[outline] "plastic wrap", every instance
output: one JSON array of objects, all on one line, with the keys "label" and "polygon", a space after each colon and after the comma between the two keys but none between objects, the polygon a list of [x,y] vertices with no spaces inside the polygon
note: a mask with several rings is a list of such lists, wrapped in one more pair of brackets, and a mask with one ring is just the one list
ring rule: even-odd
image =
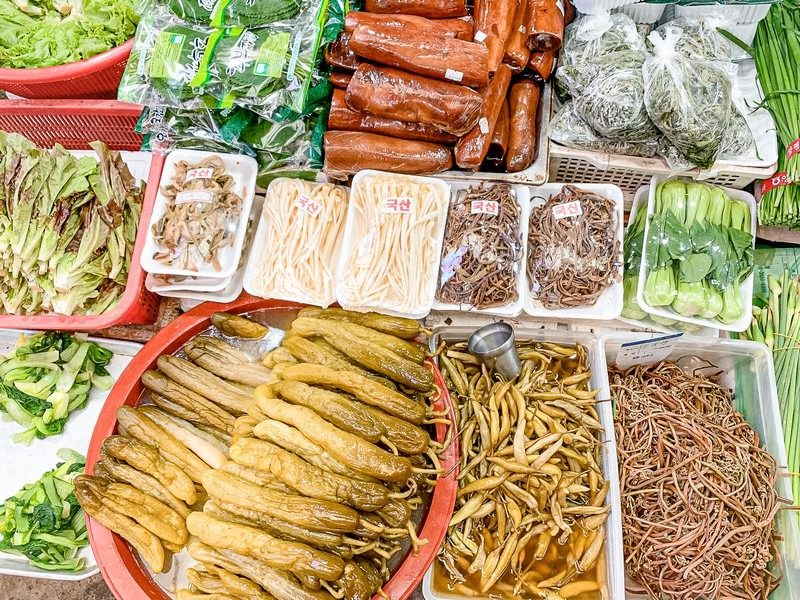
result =
[{"label": "plastic wrap", "polygon": [[366,172],[358,174],[353,182],[345,237],[346,243],[337,271],[337,300],[345,309],[374,310],[415,319],[424,317],[431,309],[437,280],[442,238],[450,196],[448,184],[436,179],[419,178],[385,173]]},{"label": "plastic wrap", "polygon": [[505,158],[506,170],[511,173],[523,171],[532,165],[536,158],[538,150],[537,144],[538,136],[538,108],[541,90],[536,82],[526,79],[522,79],[513,83],[508,97],[509,107],[509,138],[508,147]]},{"label": "plastic wrap", "polygon": [[357,11],[352,11],[347,13],[345,21],[345,31],[350,34],[359,26],[376,26],[398,28],[402,29],[407,26],[419,26],[432,34],[443,35],[469,41],[473,41],[473,24],[471,18],[432,19],[408,14],[380,14]]},{"label": "plastic wrap", "polygon": [[461,169],[478,169],[488,153],[490,142],[501,110],[506,98],[511,79],[511,71],[507,65],[502,64],[497,70],[488,86],[482,89],[482,104],[481,115],[477,125],[457,141],[454,151],[455,161]]},{"label": "plastic wrap", "polygon": [[589,62],[597,57],[620,51],[631,50],[643,52],[646,50],[644,41],[632,19],[623,13],[610,14],[606,12],[582,16],[568,26],[565,31],[563,47],[560,56],[560,64],[564,66],[574,65]]},{"label": "plastic wrap", "polygon": [[[613,140],[632,142],[644,142],[654,138],[659,133],[648,115],[644,102],[644,82],[641,63],[630,68],[617,68],[610,72],[605,72],[597,77],[583,89],[582,93],[573,97],[573,106],[576,111],[600,136]],[[610,55],[629,54],[640,54],[624,52]]]},{"label": "plastic wrap", "polygon": [[172,13],[182,19],[187,21],[222,27],[248,27],[262,25],[290,19],[298,13],[303,5],[308,4],[306,0],[282,0],[266,2],[255,0],[167,0],[166,4]]},{"label": "plastic wrap", "polygon": [[365,0],[364,11],[372,13],[399,14],[405,14],[421,16],[429,18],[440,18],[461,17],[469,14],[465,0]]},{"label": "plastic wrap", "polygon": [[568,102],[558,111],[549,124],[548,135],[552,141],[568,147],[612,154],[650,158],[655,157],[658,146],[658,140],[656,139],[640,142],[613,141],[600,137],[575,110],[572,102]]},{"label": "plastic wrap", "polygon": [[480,94],[461,85],[439,81],[391,68],[378,67],[362,63],[347,88],[346,99],[348,105],[352,110],[404,121],[431,125],[457,136],[465,134],[477,124],[480,117],[482,102]]},{"label": "plastic wrap", "polygon": [[457,138],[451,134],[442,131],[431,126],[385,118],[353,111],[347,107],[344,90],[334,90],[328,121],[328,129],[335,130],[356,131],[379,134],[402,139],[422,141],[445,144],[452,144],[456,142]]},{"label": "plastic wrap", "polygon": [[374,169],[396,173],[415,174],[432,174],[448,170],[452,167],[452,156],[450,150],[443,145],[426,142],[404,140],[376,134],[344,131],[327,131],[324,139],[325,161],[325,172],[333,178],[342,178],[365,169]]},{"label": "plastic wrap", "polygon": [[491,139],[482,170],[495,171],[504,171],[504,163],[509,140],[510,129],[509,103],[507,99],[503,103]]},{"label": "plastic wrap", "polygon": [[755,140],[752,132],[742,112],[738,107],[734,101],[731,106],[730,118],[720,150],[719,157],[722,160],[730,160],[745,156],[751,153],[755,145]]},{"label": "plastic wrap", "polygon": [[524,70],[527,65],[530,58],[531,52],[527,45],[527,28],[532,4],[532,0],[520,0],[515,11],[511,31],[504,50],[504,62],[509,65],[514,73],[519,73]]},{"label": "plastic wrap", "polygon": [[458,83],[471,87],[482,87],[488,85],[489,77],[487,49],[484,45],[434,33],[415,25],[409,25],[402,28],[374,25],[358,26],[351,35],[350,48],[358,55],[368,60],[387,65],[432,78]]},{"label": "plastic wrap", "polygon": [[326,183],[314,183],[295,179],[279,178],[268,186],[253,252],[248,267],[248,288],[266,298],[273,298],[305,303],[326,307],[334,301],[335,295],[334,273],[341,248],[348,202],[348,189]]},{"label": "plastic wrap", "polygon": [[[658,27],[655,31],[664,37],[668,31],[674,31],[678,38],[674,49],[689,58],[696,60],[700,59],[730,61],[731,57],[730,51],[731,47],[727,40],[717,31],[717,27],[724,27],[730,23],[723,18],[709,18],[700,19],[679,18]],[[649,50],[653,51],[653,43],[648,39],[647,44]]]},{"label": "plastic wrap", "polygon": [[531,0],[532,4],[527,25],[526,44],[531,51],[556,51],[562,46],[564,35],[564,10],[559,0]]},{"label": "plastic wrap", "polygon": [[355,71],[360,64],[360,60],[350,47],[350,34],[345,32],[341,32],[335,41],[326,47],[325,54],[325,58],[326,62],[334,67],[350,71]]},{"label": "plastic wrap", "polygon": [[620,71],[631,71],[638,70],[640,74],[646,57],[645,52],[637,50],[623,50],[593,57],[583,62],[567,65],[561,65],[556,72],[556,79],[559,85],[573,98],[583,94],[587,87],[597,80],[606,78]]},{"label": "plastic wrap", "polygon": [[528,68],[540,82],[546,82],[550,77],[554,68],[556,56],[556,52],[531,52],[527,66]]},{"label": "plastic wrap", "polygon": [[494,73],[503,60],[505,46],[507,40],[510,35],[517,4],[517,0],[475,0],[473,14],[474,18],[475,40],[487,46],[489,71]]},{"label": "plastic wrap", "polygon": [[709,168],[715,161],[729,121],[732,89],[731,75],[718,65],[707,61],[690,59],[677,52],[676,45],[681,36],[674,30],[669,30],[664,38],[657,32],[652,32],[648,38],[653,45],[655,54],[645,62],[643,69],[645,88],[645,106],[652,121],[688,160],[702,168]]},{"label": "plastic wrap", "polygon": [[480,310],[505,306],[518,301],[517,276],[521,268],[524,254],[521,232],[522,212],[510,185],[496,184],[488,187],[477,186],[459,190],[450,204],[442,249],[439,279],[435,299],[441,302],[476,308]]}]

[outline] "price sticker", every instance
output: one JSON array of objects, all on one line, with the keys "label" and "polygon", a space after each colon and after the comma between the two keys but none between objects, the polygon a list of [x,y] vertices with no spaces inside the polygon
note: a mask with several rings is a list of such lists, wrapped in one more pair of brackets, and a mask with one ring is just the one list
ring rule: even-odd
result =
[{"label": "price sticker", "polygon": [[788,177],[786,172],[780,172],[767,179],[763,180],[761,186],[761,196],[776,188],[789,185]]},{"label": "price sticker", "polygon": [[677,343],[683,335],[683,333],[674,334],[630,342],[623,343],[619,350],[615,361],[621,369],[625,369],[631,366],[642,364],[650,364],[659,362],[667,358],[671,353]]},{"label": "price sticker", "polygon": [[213,177],[214,169],[209,167],[204,168],[196,168],[187,170],[186,175],[185,182],[200,179],[209,179]]},{"label": "price sticker", "polygon": [[796,154],[800,153],[800,137],[787,146],[786,153],[787,159],[792,158]]},{"label": "price sticker", "polygon": [[322,205],[319,203],[314,201],[305,195],[301,195],[293,204],[293,206],[305,212],[315,218],[322,210]]},{"label": "price sticker", "polygon": [[483,117],[481,117],[478,124],[480,130],[483,135],[487,135],[490,131],[489,122],[487,118]]},{"label": "price sticker", "polygon": [[463,72],[447,68],[444,77],[449,80],[457,82],[461,82],[463,78]]},{"label": "price sticker", "polygon": [[558,220],[568,217],[574,217],[582,215],[582,208],[580,202],[578,200],[557,205],[552,208],[552,213],[555,219]]},{"label": "price sticker", "polygon": [[480,43],[482,42],[488,37],[487,34],[479,30],[474,35],[474,41]]},{"label": "price sticker", "polygon": [[191,190],[178,193],[175,197],[174,203],[178,205],[186,203],[208,203],[212,201],[214,196],[213,192],[202,190]]},{"label": "price sticker", "polygon": [[481,200],[476,200],[471,202],[470,210],[472,214],[487,214],[497,216],[499,212],[499,204],[497,201]]},{"label": "price sticker", "polygon": [[397,214],[408,214],[413,213],[413,200],[410,198],[386,198],[384,204],[382,212],[384,213]]}]

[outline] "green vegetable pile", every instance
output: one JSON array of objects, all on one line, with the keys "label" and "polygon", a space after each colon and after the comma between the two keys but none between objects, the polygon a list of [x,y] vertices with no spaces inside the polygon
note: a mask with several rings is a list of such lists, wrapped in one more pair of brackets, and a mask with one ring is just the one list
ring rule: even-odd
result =
[{"label": "green vegetable pile", "polygon": [[0,246],[0,314],[28,315],[46,313],[71,314],[100,314],[113,308],[122,296],[127,282],[141,209],[143,190],[135,186],[135,181],[118,152],[111,151],[100,141],[91,144],[98,158],[88,156],[77,158],[57,144],[51,151],[40,149],[24,137],[0,131]]},{"label": "green vegetable pile", "polygon": [[739,285],[752,272],[754,263],[750,208],[745,202],[730,199],[721,188],[674,180],[659,185],[656,191],[656,206],[650,221],[644,252],[648,267],[643,299],[650,307],[669,306],[681,316],[714,319],[724,324],[732,323],[744,315],[745,309]]},{"label": "green vegetable pile", "polygon": [[49,331],[23,339],[7,357],[0,357],[0,409],[4,420],[12,420],[26,429],[12,437],[15,442],[29,444],[36,438],[40,439],[62,433],[70,413],[84,407],[93,386],[103,390],[111,389],[114,380],[106,369],[113,355],[111,351],[86,340],[84,336]]},{"label": "green vegetable pile", "polygon": [[[797,406],[800,395],[800,321],[800,278],[797,274],[792,278],[786,270],[779,279],[769,274],[768,281],[769,294],[767,299],[759,298],[755,299],[753,309],[753,318],[751,326],[737,337],[758,341],[767,345],[773,354],[780,411],[788,459],[787,470],[791,473],[800,473],[800,411]],[[800,477],[792,477],[792,489],[795,505],[800,505]]]},{"label": "green vegetable pile", "polygon": [[129,0],[0,0],[0,68],[32,68],[56,66],[83,60],[104,52],[121,44],[133,37],[138,19]]},{"label": "green vegetable pile", "polygon": [[85,458],[72,450],[62,449],[56,455],[63,460],[55,469],[44,474],[37,482],[25,485],[15,496],[7,499],[0,507],[3,520],[0,524],[0,551],[25,556],[32,565],[45,570],[75,572],[84,569],[85,559],[77,556],[80,549],[88,545],[84,512],[78,503],[74,493],[73,480],[84,471]]}]

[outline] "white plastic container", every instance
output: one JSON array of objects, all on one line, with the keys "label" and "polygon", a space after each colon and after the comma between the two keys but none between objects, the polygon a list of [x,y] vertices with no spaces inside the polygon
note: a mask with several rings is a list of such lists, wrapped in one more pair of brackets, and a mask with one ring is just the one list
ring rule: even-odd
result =
[{"label": "white plastic container", "polygon": [[773,3],[757,3],[759,4],[736,5],[738,12],[738,23],[746,24],[757,23],[765,18],[772,4]]},{"label": "white plastic container", "polygon": [[[595,407],[605,432],[600,466],[609,485],[609,491],[604,503],[611,506],[611,511],[606,524],[606,542],[604,546],[608,587],[610,592],[610,600],[625,600],[624,577],[624,560],[622,542],[621,515],[617,456],[614,432],[612,408],[610,402],[598,402]],[[515,328],[516,341],[544,341],[562,344],[582,344],[587,350],[587,360],[592,369],[592,376],[589,383],[591,389],[608,389],[607,373],[606,369],[596,369],[599,348],[595,336],[587,332],[576,332],[535,329]],[[442,326],[434,329],[430,348],[435,349],[442,340],[451,342],[467,340],[475,328],[460,326]],[[423,596],[428,600],[467,600],[467,596],[454,593],[434,592],[433,587],[434,565],[425,574],[422,586]],[[489,600],[490,597],[477,595],[468,597],[476,600]]]},{"label": "white plastic container", "polygon": [[[620,315],[619,320],[635,327],[650,329],[657,332],[670,333],[688,333],[696,336],[711,337],[719,337],[719,329],[711,327],[703,327],[688,323],[679,321],[673,325],[665,325],[657,323],[648,317],[642,320],[632,319]],[[629,213],[628,226],[626,230],[626,238],[628,235],[631,225],[634,221],[639,210],[646,210],[647,205],[649,198],[650,186],[644,186],[638,190],[635,196]]]},{"label": "white plastic container", "polygon": [[635,3],[638,0],[572,0],[572,3],[578,12],[585,14],[594,14],[618,8],[626,5]]},{"label": "white plastic container", "polygon": [[[365,170],[357,173],[353,179],[344,236],[344,246],[341,252],[336,270],[336,300],[343,309],[361,312],[376,311],[391,315],[414,319],[424,318],[431,310],[438,278],[440,258],[447,212],[450,198],[450,185],[441,179],[408,175],[399,175],[372,170]],[[363,305],[351,298],[342,283],[344,275],[349,269],[354,256],[361,253],[365,245],[369,248],[374,242],[370,224],[364,222],[356,209],[353,199],[357,195],[359,187],[365,185],[364,180],[379,175],[410,179],[422,183],[427,183],[439,191],[436,201],[439,205],[435,232],[430,255],[426,254],[419,257],[430,262],[425,265],[412,265],[415,272],[413,276],[420,276],[424,269],[428,271],[424,287],[424,297],[420,298],[418,305],[412,310],[404,311],[388,303],[375,303],[375,305]],[[386,214],[390,218],[396,215]]]},{"label": "white plastic container", "polygon": [[[756,342],[725,339],[712,340],[691,336],[682,336],[666,359],[672,361],[685,357],[696,357],[696,366],[709,366],[702,361],[709,361],[718,368],[722,375],[721,384],[733,391],[737,404],[745,419],[759,435],[760,442],[773,457],[784,472],[787,461],[777,395],[774,368],[771,353],[765,345]],[[778,541],[783,577],[780,587],[770,595],[770,600],[800,600],[800,529],[795,511],[781,510],[776,517],[777,529],[783,539]],[[647,339],[654,336],[642,333],[620,333],[609,333],[600,337],[593,370],[607,374],[607,366],[615,362],[622,343]],[[790,477],[778,476],[775,486],[781,498],[792,498]],[[602,399],[610,399],[610,390],[605,386],[600,393]],[[630,600],[647,597],[629,592],[626,597]],[[606,376],[604,386],[609,381]]]},{"label": "white plastic container", "polygon": [[629,4],[613,10],[612,12],[621,12],[630,16],[633,21],[638,24],[654,24],[661,18],[668,4],[662,4],[642,2],[638,2],[634,4]]},{"label": "white plastic container", "polygon": [[[513,185],[512,190],[520,209],[520,231],[522,247],[522,253],[518,265],[518,270],[516,279],[517,301],[500,307],[479,310],[468,305],[450,304],[434,300],[432,309],[439,311],[460,311],[504,317],[514,317],[520,315],[523,309],[527,293],[525,271],[525,253],[524,249],[527,243],[528,228],[530,205],[530,187],[521,185]],[[455,199],[457,192],[480,184],[476,182],[458,182],[449,182],[452,191],[451,202]],[[441,260],[440,267],[437,273],[437,287],[439,284],[439,278],[441,274]],[[490,188],[492,183],[485,186]]]},{"label": "white plastic container", "polygon": [[[266,247],[267,223],[268,216],[266,202],[270,194],[269,189],[276,183],[287,178],[278,178],[270,182],[263,208],[256,212],[257,227],[250,256],[247,261],[243,283],[245,291],[254,296],[265,297],[264,290],[258,279],[259,275],[259,262],[268,250]],[[315,297],[298,291],[294,294],[271,294],[269,298],[327,307],[335,301],[335,297],[333,293],[322,301],[320,300],[321,294]],[[335,260],[331,266],[331,272],[335,271],[343,246],[341,238],[337,244]]]},{"label": "white plastic container", "polygon": [[146,290],[162,295],[165,293],[182,291],[205,292],[211,292],[220,291],[230,284],[232,276],[224,279],[204,278],[188,278],[182,281],[171,284],[165,284],[156,279],[156,275],[148,272],[145,282]]},{"label": "white plastic container", "polygon": [[[743,332],[750,324],[752,317],[749,307],[752,306],[754,274],[753,272],[739,285],[744,309],[742,315],[734,322],[727,324],[721,322],[716,319],[708,319],[697,317],[688,317],[679,314],[669,306],[663,307],[652,307],[644,299],[644,290],[649,270],[647,261],[643,258],[641,265],[637,291],[637,299],[641,308],[652,315],[686,322],[705,327],[717,328],[724,331]],[[744,200],[750,208],[751,216],[751,231],[754,248],[757,223],[756,204],[753,196],[745,191],[722,187],[722,190],[733,200]],[[674,178],[654,176],[651,182],[648,204],[648,215],[645,230],[645,238],[642,256],[646,258],[650,218],[655,211],[656,188],[661,184]]]},{"label": "white plastic container", "polygon": [[[46,472],[55,468],[60,459],[55,455],[60,448],[69,448],[85,456],[98,417],[105,402],[112,390],[101,390],[95,387],[90,392],[86,406],[71,413],[62,433],[42,440],[35,439],[29,446],[13,443],[11,436],[21,431],[21,427],[15,422],[0,421],[0,455],[3,459],[0,463],[0,502],[16,494],[25,484],[35,482]],[[89,545],[79,551],[78,556],[87,559],[84,570],[74,573],[47,571],[30,565],[25,557],[0,552],[0,575],[69,581],[78,581],[99,573],[99,569]],[[115,353],[106,369],[116,381],[142,346],[137,343],[98,338],[88,339]],[[18,340],[21,333],[32,336],[33,332],[0,330],[0,354],[7,355]]]},{"label": "white plastic container", "polygon": [[728,20],[732,23],[757,23],[765,17],[770,8],[771,4],[767,3],[741,4],[715,4],[711,4],[682,6],[677,4],[674,8],[675,12],[675,18],[685,17],[694,19],[709,16],[722,17]]},{"label": "white plastic container", "polygon": [[[524,312],[535,317],[544,317],[563,320],[570,319],[613,320],[620,315],[623,304],[623,284],[622,280],[623,272],[622,249],[624,225],[624,199],[622,191],[616,186],[608,184],[574,184],[578,188],[596,193],[612,200],[616,203],[617,219],[617,238],[620,243],[620,257],[617,275],[619,280],[601,294],[594,305],[571,308],[549,309],[542,306],[541,302],[533,298],[530,292],[531,285],[526,272],[525,279],[525,299]],[[566,184],[558,183],[549,183],[536,188],[531,188],[531,200],[530,209],[543,204],[552,196],[558,194]],[[525,259],[527,264],[529,248],[526,243],[526,255]]]},{"label": "white plastic container", "polygon": [[182,160],[195,164],[210,156],[218,156],[222,158],[226,173],[234,177],[234,192],[242,198],[243,203],[238,223],[230,224],[236,231],[233,245],[220,250],[219,255],[221,269],[217,272],[211,264],[199,263],[197,271],[167,266],[154,259],[154,254],[166,249],[157,245],[152,235],[152,226],[159,221],[166,210],[167,200],[160,190],[157,196],[148,229],[148,233],[141,259],[143,269],[148,273],[172,275],[192,275],[222,279],[226,279],[232,276],[238,265],[244,241],[247,220],[251,209],[255,192],[258,167],[255,159],[249,156],[180,149],[172,152],[167,156],[159,188],[170,184],[175,173],[177,163]]}]

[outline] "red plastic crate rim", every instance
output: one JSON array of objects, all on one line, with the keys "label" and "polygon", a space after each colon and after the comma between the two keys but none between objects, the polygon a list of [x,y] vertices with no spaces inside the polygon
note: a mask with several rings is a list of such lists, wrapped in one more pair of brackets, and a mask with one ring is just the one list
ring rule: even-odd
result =
[{"label": "red plastic crate rim", "polygon": [[[24,135],[39,145],[50,147],[56,143],[62,143],[69,149],[88,149],[88,142],[94,140],[105,141],[112,150],[137,150],[139,145],[134,146],[135,134],[132,127],[142,110],[140,106],[110,101],[27,101],[0,101],[0,129]],[[41,330],[90,331],[107,328],[116,325],[153,323],[158,316],[159,298],[144,288],[145,274],[140,265],[141,257],[164,163],[164,155],[153,153],[127,284],[122,297],[113,309],[98,315],[0,315],[0,327],[9,328]],[[130,137],[119,126],[120,118],[131,124]],[[119,131],[121,135],[107,135],[107,131]]]}]

